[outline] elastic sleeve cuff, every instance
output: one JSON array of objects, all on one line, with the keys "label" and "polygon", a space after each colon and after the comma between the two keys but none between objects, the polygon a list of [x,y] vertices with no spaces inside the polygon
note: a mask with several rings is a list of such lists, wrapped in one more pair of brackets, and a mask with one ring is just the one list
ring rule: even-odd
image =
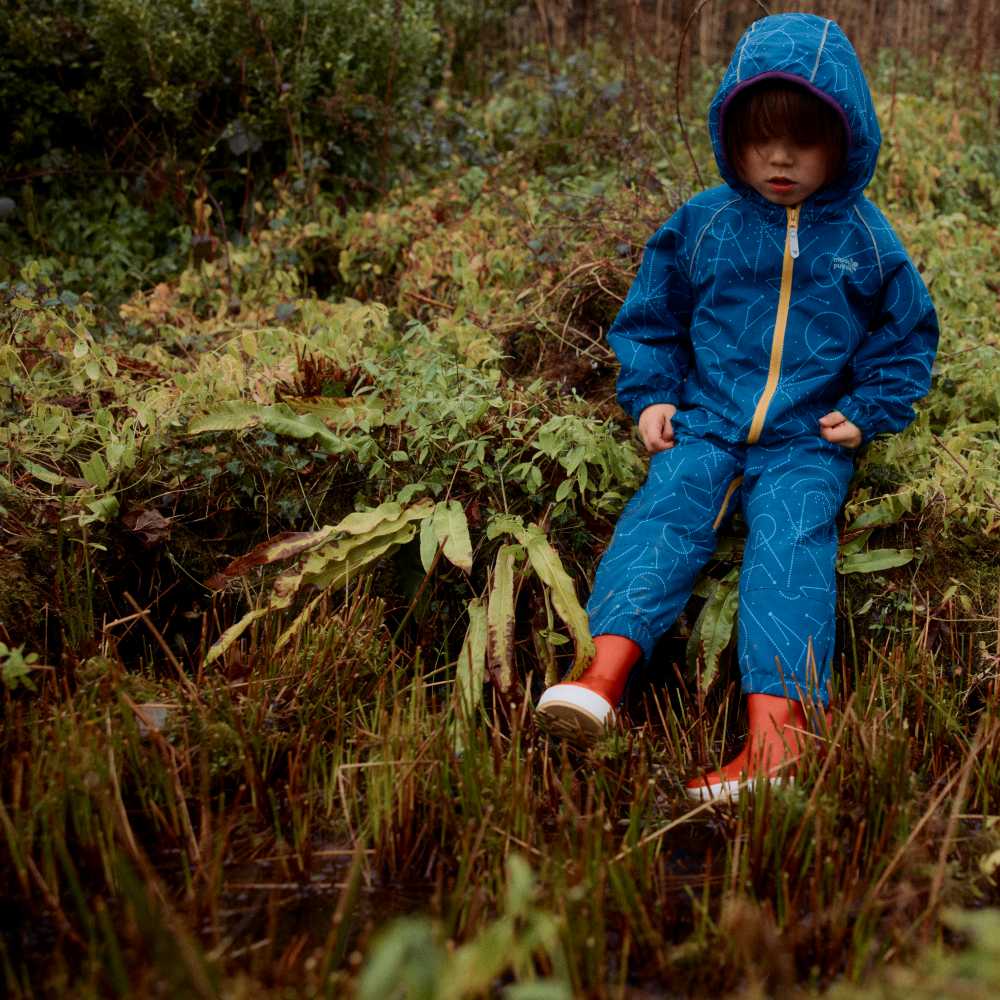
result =
[{"label": "elastic sleeve cuff", "polygon": [[862,445],[867,444],[878,431],[872,428],[872,421],[871,416],[866,407],[851,396],[844,396],[835,404],[834,409],[838,411],[849,421],[860,429],[862,437]]},{"label": "elastic sleeve cuff", "polygon": [[658,392],[648,392],[629,400],[627,406],[624,407],[635,424],[638,424],[639,418],[643,410],[652,405],[663,404],[673,405],[679,409],[677,395],[672,396],[666,393]]}]

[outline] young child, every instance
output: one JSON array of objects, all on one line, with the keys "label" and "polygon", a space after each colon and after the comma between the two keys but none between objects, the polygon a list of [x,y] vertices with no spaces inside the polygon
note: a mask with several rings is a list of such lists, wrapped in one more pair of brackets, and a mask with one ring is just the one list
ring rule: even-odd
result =
[{"label": "young child", "polygon": [[934,309],[922,280],[884,216],[862,193],[874,173],[881,137],[869,88],[851,43],[832,20],[797,13],[765,17],[745,32],[709,110],[709,129],[723,185],[701,193],[682,206],[649,240],[635,281],[608,335],[619,361],[618,400],[637,423],[651,460],[646,482],[626,507],[599,567],[588,608],[597,656],[577,681],[553,685],[538,702],[538,719],[552,730],[595,735],[613,720],[630,671],[677,618],[716,545],[717,531],[727,515],[739,506],[749,528],[739,589],[738,656],[748,705],[749,735],[744,750],[724,767],[687,783],[697,798],[735,795],[749,780],[787,778],[807,722],[803,702],[825,704],[835,636],[837,517],[853,472],[855,449],[881,432],[899,432],[913,420],[912,403],[927,393],[938,334]]}]

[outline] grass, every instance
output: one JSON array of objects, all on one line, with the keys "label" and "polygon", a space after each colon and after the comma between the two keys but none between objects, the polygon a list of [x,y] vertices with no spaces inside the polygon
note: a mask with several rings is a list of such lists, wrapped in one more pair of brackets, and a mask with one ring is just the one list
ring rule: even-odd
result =
[{"label": "grass", "polygon": [[[579,590],[641,469],[610,400],[612,370],[600,336],[633,272],[640,242],[688,181],[677,161],[662,161],[663,143],[673,136],[668,88],[600,116],[609,69],[596,56],[567,65],[567,79],[584,97],[559,104],[542,74],[513,76],[481,108],[493,136],[487,166],[393,192],[367,213],[277,192],[266,226],[225,261],[192,264],[172,282],[135,294],[115,319],[99,303],[60,298],[37,263],[4,293],[0,560],[0,980],[10,996],[989,996],[1000,988],[994,921],[1000,904],[1000,662],[998,660],[994,170],[990,145],[948,146],[949,128],[982,135],[982,113],[953,95],[893,95],[894,132],[875,194],[889,209],[934,290],[945,332],[935,389],[908,433],[872,448],[860,469],[847,511],[853,568],[842,577],[842,652],[830,722],[818,723],[793,788],[761,790],[735,807],[692,806],[682,782],[699,768],[726,756],[743,736],[730,650],[716,681],[685,662],[698,601],[629,693],[627,724],[582,756],[541,736],[530,718],[545,673],[572,661],[551,590],[509,548],[510,684],[490,658],[483,683],[469,686],[461,657],[471,604],[500,590],[500,515],[540,524]],[[274,577],[254,569],[219,579],[223,568],[283,531],[311,531],[387,501],[457,500],[470,532],[469,562],[421,551],[420,535],[344,587],[308,596],[317,605],[279,647],[288,619],[270,613],[213,661],[207,651],[235,619],[261,604]],[[326,406],[323,429],[273,404]],[[622,176],[621,116],[639,115]],[[879,570],[879,553],[915,548],[911,562]],[[948,171],[949,184],[926,186],[923,166]],[[739,538],[721,554],[717,575],[728,572]]]},{"label": "grass", "polygon": [[[437,939],[474,943],[495,967],[492,985],[560,971],[573,995],[618,995],[658,981],[683,992],[721,995],[757,978],[772,990],[862,976],[890,958],[908,958],[936,935],[941,907],[996,901],[996,884],[979,871],[979,862],[1000,847],[1000,829],[990,823],[1000,785],[999,675],[959,681],[921,646],[866,644],[826,729],[811,742],[794,789],[764,789],[734,808],[691,806],[681,779],[718,755],[740,727],[734,716],[702,747],[708,719],[676,706],[675,691],[655,689],[632,711],[631,724],[584,757],[548,744],[531,723],[527,700],[489,703],[467,720],[449,679],[401,655],[389,642],[380,601],[359,590],[279,656],[268,656],[268,634],[251,651],[259,667],[243,678],[207,670],[198,687],[150,671],[128,672],[102,655],[81,664],[73,693],[52,673],[33,700],[5,699],[3,824],[5,895],[21,902],[5,914],[3,968],[10,996],[69,988],[83,995],[139,995],[147,988],[201,996],[228,994],[248,978],[263,990],[336,991],[353,982],[360,955],[381,963],[394,938],[373,934],[393,911],[427,913]],[[537,881],[523,906],[532,919],[551,916],[554,930],[516,970],[509,955],[490,955],[482,942],[502,908],[510,863],[527,865]],[[143,722],[153,703],[167,706],[161,729]]]}]

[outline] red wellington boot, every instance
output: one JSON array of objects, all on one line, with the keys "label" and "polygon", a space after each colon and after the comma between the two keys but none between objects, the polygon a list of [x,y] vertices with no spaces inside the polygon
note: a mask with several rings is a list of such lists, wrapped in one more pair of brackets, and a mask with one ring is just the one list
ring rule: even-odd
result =
[{"label": "red wellington boot", "polygon": [[594,659],[577,680],[564,682],[552,686],[544,692],[536,707],[536,715],[539,723],[552,734],[585,745],[591,744],[614,723],[616,708],[622,696],[630,672],[641,656],[641,648],[629,638],[616,635],[601,635],[594,638],[596,649]]},{"label": "red wellington boot", "polygon": [[765,778],[773,784],[793,781],[794,763],[800,754],[807,719],[801,703],[784,697],[750,693],[747,700],[749,727],[747,741],[738,755],[718,770],[710,772],[688,782],[686,788],[690,796],[701,800],[734,798],[760,778]]}]

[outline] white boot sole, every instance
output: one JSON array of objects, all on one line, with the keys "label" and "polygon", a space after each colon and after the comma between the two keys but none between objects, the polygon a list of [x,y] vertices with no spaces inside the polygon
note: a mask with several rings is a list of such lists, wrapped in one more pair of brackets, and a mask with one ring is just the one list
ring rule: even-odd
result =
[{"label": "white boot sole", "polygon": [[548,688],[542,695],[536,707],[536,720],[550,734],[583,746],[590,746],[606,733],[616,720],[615,708],[602,696],[581,685],[562,683]]},{"label": "white boot sole", "polygon": [[[753,792],[758,779],[733,780],[710,784],[703,784],[693,787],[686,787],[687,794],[690,798],[704,802],[714,800],[722,802],[738,800],[742,794]],[[794,777],[775,776],[765,779],[770,786],[788,786],[794,784]]]}]

